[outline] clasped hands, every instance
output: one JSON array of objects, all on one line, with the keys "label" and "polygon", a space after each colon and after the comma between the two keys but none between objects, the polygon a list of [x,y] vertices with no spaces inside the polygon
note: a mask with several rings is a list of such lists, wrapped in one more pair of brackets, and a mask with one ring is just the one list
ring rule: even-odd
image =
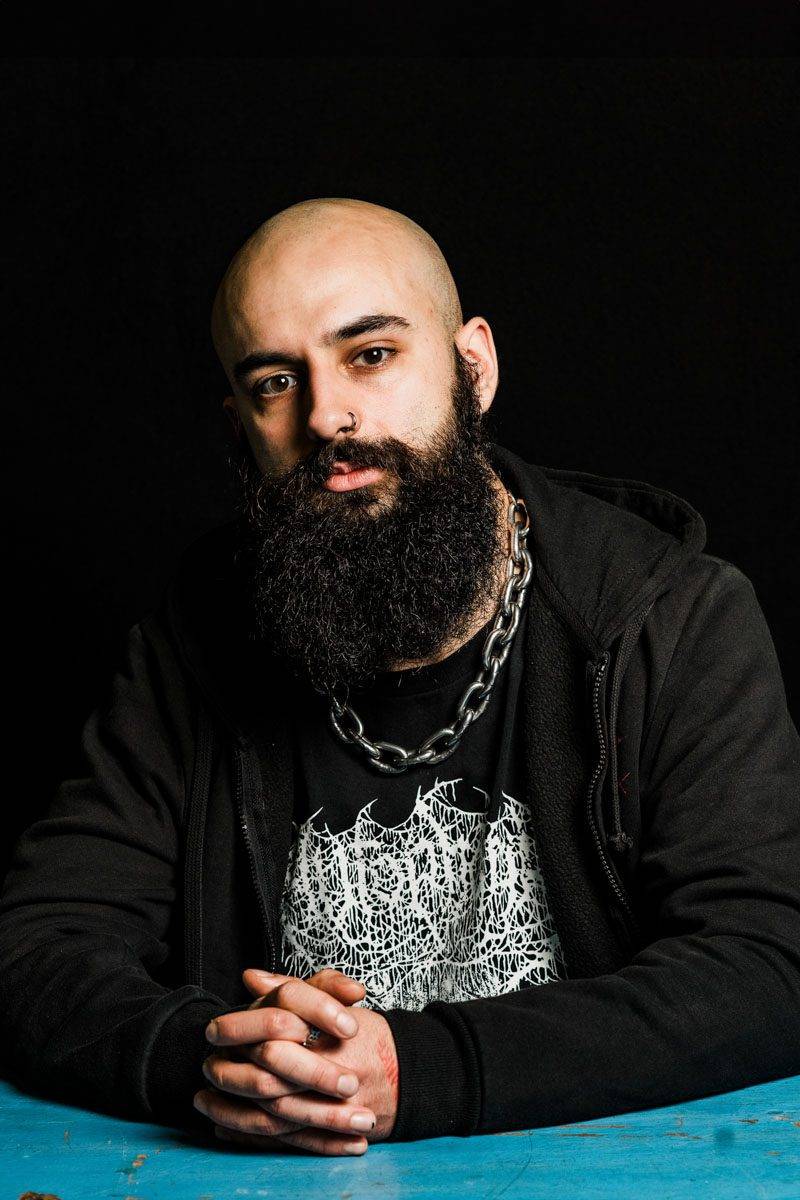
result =
[{"label": "clasped hands", "polygon": [[[348,1009],[366,994],[363,983],[327,967],[306,980],[247,968],[242,975],[246,988],[258,998],[245,1010],[223,1014],[209,1023],[205,1035],[215,1049],[203,1062],[203,1073],[212,1086],[196,1092],[193,1105],[213,1121],[217,1137],[274,1151],[292,1147],[324,1155],[364,1154],[369,1142],[388,1137],[394,1127],[398,1094],[398,1063],[392,1031],[384,1016],[365,1008]],[[312,1024],[323,1032],[312,1048],[302,1046]]]}]

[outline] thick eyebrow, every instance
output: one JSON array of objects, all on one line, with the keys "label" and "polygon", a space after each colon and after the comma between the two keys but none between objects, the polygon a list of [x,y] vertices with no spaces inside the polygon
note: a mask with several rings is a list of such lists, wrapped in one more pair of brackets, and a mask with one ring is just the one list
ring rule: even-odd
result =
[{"label": "thick eyebrow", "polygon": [[[404,330],[413,328],[410,322],[402,316],[391,314],[367,314],[323,335],[319,345],[326,347],[331,347],[370,332],[385,331],[393,329]],[[265,367],[284,364],[296,368],[301,368],[303,364],[302,360],[290,354],[276,350],[253,351],[233,366],[233,374],[238,382],[243,382],[246,377],[255,370]]]}]

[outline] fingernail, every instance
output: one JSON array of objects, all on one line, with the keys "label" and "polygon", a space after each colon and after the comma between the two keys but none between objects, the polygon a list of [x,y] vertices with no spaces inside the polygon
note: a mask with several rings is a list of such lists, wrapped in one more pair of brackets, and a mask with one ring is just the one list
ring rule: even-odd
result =
[{"label": "fingernail", "polygon": [[213,1020],[206,1026],[205,1035],[208,1041],[216,1041],[218,1037],[218,1025],[216,1020]]},{"label": "fingernail", "polygon": [[193,1099],[193,1106],[199,1111],[205,1115],[206,1113],[204,1099],[197,1094]]},{"label": "fingernail", "polygon": [[259,978],[262,978],[268,980],[273,980],[281,977],[276,973],[275,973],[260,969],[253,969],[253,973],[257,974]]},{"label": "fingernail", "polygon": [[339,1077],[337,1088],[344,1095],[352,1095],[358,1090],[359,1084],[358,1078],[351,1074],[344,1074]]},{"label": "fingernail", "polygon": [[362,1132],[368,1131],[374,1128],[375,1124],[375,1119],[372,1115],[365,1113],[356,1113],[351,1118],[350,1123],[351,1127]]},{"label": "fingernail", "polygon": [[344,1153],[349,1154],[362,1154],[368,1149],[368,1142],[364,1139],[358,1139],[357,1141],[349,1142],[344,1146]]},{"label": "fingernail", "polygon": [[350,1015],[346,1013],[340,1013],[336,1019],[336,1026],[342,1033],[349,1036],[355,1034],[358,1029],[357,1021]]}]

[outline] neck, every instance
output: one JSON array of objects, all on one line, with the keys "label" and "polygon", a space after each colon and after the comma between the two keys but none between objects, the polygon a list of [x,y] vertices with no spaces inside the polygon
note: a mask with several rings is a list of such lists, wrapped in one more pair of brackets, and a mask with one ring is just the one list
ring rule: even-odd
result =
[{"label": "neck", "polygon": [[[386,669],[396,671],[435,664],[442,661],[454,653],[477,633],[497,612],[505,583],[505,562],[497,575],[491,592],[492,598],[479,609],[472,617],[465,633],[457,638],[448,639],[433,656],[422,660],[409,660],[393,663]],[[508,543],[508,491],[495,472],[492,484],[496,493],[497,535],[499,541],[505,548]]]}]

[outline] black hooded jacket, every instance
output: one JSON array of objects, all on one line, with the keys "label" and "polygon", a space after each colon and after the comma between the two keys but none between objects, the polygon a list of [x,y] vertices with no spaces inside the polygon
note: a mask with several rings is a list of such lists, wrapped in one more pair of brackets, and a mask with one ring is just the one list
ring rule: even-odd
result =
[{"label": "black hooded jacket", "polygon": [[[672,1103],[800,1073],[800,739],[790,717],[774,645],[751,583],[735,565],[703,552],[706,527],[697,512],[679,497],[645,483],[530,465],[496,443],[490,450],[500,477],[529,508],[534,565],[522,686],[528,800],[545,887],[568,967],[568,978],[502,995],[386,1012],[399,1053],[400,1101],[392,1141],[553,1125]],[[233,560],[235,520],[190,545],[159,606],[131,629],[109,688],[83,728],[86,777],[62,782],[45,816],[23,833],[0,899],[0,1005],[5,1073],[22,1087],[97,1109],[186,1128],[211,1128],[191,1104],[201,1086],[207,1020],[251,1000],[240,979],[247,965],[280,969],[278,907],[290,847],[293,767],[282,704],[281,669],[247,637],[240,578]]]}]

